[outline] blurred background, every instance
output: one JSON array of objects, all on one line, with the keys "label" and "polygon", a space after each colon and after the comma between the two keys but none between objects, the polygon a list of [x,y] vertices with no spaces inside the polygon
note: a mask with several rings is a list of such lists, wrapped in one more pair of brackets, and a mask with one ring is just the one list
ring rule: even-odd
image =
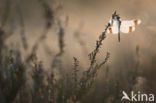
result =
[{"label": "blurred background", "polygon": [[[155,22],[156,15],[155,11],[156,7],[156,0],[77,0],[0,0],[0,77],[0,102],[3,103],[76,103],[121,103],[122,92],[123,90],[130,94],[130,91],[140,91],[143,93],[151,93],[156,94],[156,84],[155,80],[156,66],[156,50],[155,46],[156,40],[156,20]],[[96,76],[92,76],[93,83],[85,84],[86,85],[85,89],[81,87],[81,79],[85,77],[85,73],[90,67],[90,61],[87,55],[94,50],[96,46],[96,42],[104,31],[107,24],[115,10],[120,16],[122,21],[123,20],[141,19],[142,23],[136,27],[136,31],[128,34],[121,33],[121,42],[118,42],[118,38],[117,35],[106,34],[106,36],[96,57],[96,62],[97,64],[104,60],[107,52],[109,52],[110,56],[107,62],[95,72]],[[73,81],[73,78],[77,78],[76,82]],[[74,72],[77,76],[73,77]],[[96,70],[96,66],[92,69]]]}]

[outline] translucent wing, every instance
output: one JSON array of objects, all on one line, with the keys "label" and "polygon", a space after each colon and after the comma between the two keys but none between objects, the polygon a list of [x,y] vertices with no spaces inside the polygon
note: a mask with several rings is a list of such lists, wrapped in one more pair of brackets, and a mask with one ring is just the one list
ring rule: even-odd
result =
[{"label": "translucent wing", "polygon": [[135,31],[135,26],[139,25],[141,22],[142,21],[138,19],[138,21],[136,18],[135,20],[123,21],[121,23],[121,27],[120,28],[121,32],[125,33],[129,33]]},{"label": "translucent wing", "polygon": [[141,22],[141,20],[140,19],[136,19],[134,20],[127,20],[126,22],[124,19],[121,23],[122,26],[136,26],[140,24]]},{"label": "translucent wing", "polygon": [[129,33],[135,31],[135,27],[133,26],[127,26],[129,25],[122,26],[121,24],[120,31],[124,33]]},{"label": "translucent wing", "polygon": [[111,27],[107,29],[107,33],[114,34],[118,34],[119,31],[118,26],[111,26]]}]

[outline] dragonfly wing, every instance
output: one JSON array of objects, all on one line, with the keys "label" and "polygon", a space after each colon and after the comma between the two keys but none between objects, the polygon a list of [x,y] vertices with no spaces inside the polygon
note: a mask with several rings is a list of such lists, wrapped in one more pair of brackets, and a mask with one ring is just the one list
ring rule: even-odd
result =
[{"label": "dragonfly wing", "polygon": [[113,26],[107,29],[107,33],[114,34],[114,35],[119,33],[119,29],[118,26]]},{"label": "dragonfly wing", "polygon": [[126,26],[121,25],[120,30],[121,32],[125,33],[129,33],[135,31],[135,26],[130,26],[124,25]]},{"label": "dragonfly wing", "polygon": [[141,20],[140,19],[137,19],[133,20],[123,20],[121,23],[121,25],[126,26],[136,26],[140,24],[141,22]]}]

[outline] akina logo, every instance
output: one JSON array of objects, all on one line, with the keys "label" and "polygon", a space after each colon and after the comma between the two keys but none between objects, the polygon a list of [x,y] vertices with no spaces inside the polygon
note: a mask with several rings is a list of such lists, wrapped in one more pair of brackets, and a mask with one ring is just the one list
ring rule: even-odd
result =
[{"label": "akina logo", "polygon": [[131,91],[131,95],[130,96],[124,91],[122,91],[123,97],[122,95],[121,101],[125,100],[139,102],[143,102],[141,101],[148,102],[154,102],[155,100],[155,95],[154,94],[150,94],[142,93],[139,91],[136,93],[133,91]]}]

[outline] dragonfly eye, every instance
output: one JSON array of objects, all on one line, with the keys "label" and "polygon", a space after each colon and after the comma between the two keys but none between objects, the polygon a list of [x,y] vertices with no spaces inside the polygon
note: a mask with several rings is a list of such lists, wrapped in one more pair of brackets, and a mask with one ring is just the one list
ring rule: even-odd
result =
[{"label": "dragonfly eye", "polygon": [[117,15],[117,19],[120,19],[119,15],[118,17]]}]

